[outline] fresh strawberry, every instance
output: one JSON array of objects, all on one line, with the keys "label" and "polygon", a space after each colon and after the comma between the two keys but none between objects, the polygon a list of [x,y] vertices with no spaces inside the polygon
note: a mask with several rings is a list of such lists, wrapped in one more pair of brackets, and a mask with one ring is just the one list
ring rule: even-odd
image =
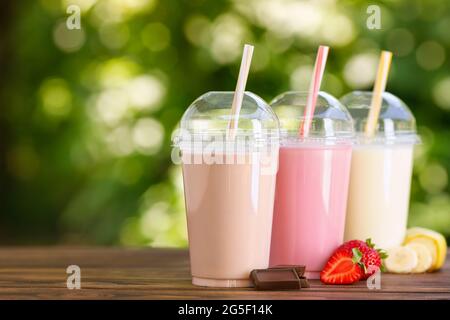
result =
[{"label": "fresh strawberry", "polygon": [[335,251],[326,264],[320,275],[321,281],[326,284],[351,284],[360,280],[364,273],[362,269],[359,264],[362,257],[362,255],[358,248],[354,248],[351,250],[345,249],[339,249]]},{"label": "fresh strawberry", "polygon": [[358,248],[363,255],[368,252],[371,248],[366,242],[359,240],[350,240],[352,241],[348,241],[341,245],[339,248],[343,249],[347,249],[351,251],[354,248]]},{"label": "fresh strawberry", "polygon": [[371,239],[367,239],[366,242],[359,240],[352,240],[345,243],[339,247],[339,249],[351,251],[353,248],[357,248],[362,254],[360,265],[363,269],[364,273],[361,279],[364,280],[366,279],[376,272],[378,269],[383,270],[382,260],[387,257],[386,253],[383,250],[377,249],[376,250],[374,245],[371,241]]},{"label": "fresh strawberry", "polygon": [[364,270],[364,274],[362,278],[363,280],[368,278],[382,267],[382,260],[379,253],[374,249],[370,249],[366,254],[363,254],[361,261]]}]

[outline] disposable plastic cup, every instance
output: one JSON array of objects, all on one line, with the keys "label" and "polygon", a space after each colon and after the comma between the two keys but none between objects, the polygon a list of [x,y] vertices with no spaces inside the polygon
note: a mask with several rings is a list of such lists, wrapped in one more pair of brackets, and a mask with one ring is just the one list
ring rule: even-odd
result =
[{"label": "disposable plastic cup", "polygon": [[370,238],[379,247],[386,249],[399,245],[403,242],[407,226],[408,212],[413,161],[413,148],[420,140],[416,133],[415,120],[413,115],[404,102],[390,93],[386,92],[382,95],[383,100],[378,121],[378,127],[374,137],[367,138],[364,133],[373,93],[369,92],[354,91],[341,98],[341,102],[346,105],[353,118],[357,137],[354,147],[351,169],[350,184],[345,235],[345,240],[357,239],[364,240]]},{"label": "disposable plastic cup", "polygon": [[234,92],[208,92],[192,103],[183,116],[175,143],[181,151],[187,221],[192,283],[201,286],[224,287],[248,287],[252,285],[249,278],[252,269],[268,268],[271,236],[276,173],[278,168],[279,134],[279,123],[276,116],[261,98],[249,92],[245,93],[238,120],[238,127],[233,138],[228,137],[231,107]]},{"label": "disposable plastic cup", "polygon": [[327,260],[343,240],[353,138],[353,127],[351,115],[338,100],[323,91],[319,93],[308,137],[299,138],[298,127],[304,120],[304,112],[307,96],[307,92],[287,92],[275,98],[271,104],[280,121],[281,140],[280,145],[279,170],[277,176],[270,261],[271,266],[290,264],[306,265],[306,277],[317,279]]}]

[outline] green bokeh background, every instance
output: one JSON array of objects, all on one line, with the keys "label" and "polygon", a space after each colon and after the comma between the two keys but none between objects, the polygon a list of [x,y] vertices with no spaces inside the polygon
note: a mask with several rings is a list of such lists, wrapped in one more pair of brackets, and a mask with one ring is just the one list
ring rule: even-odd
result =
[{"label": "green bokeh background", "polygon": [[[247,88],[269,101],[282,91],[307,89],[317,46],[323,43],[331,47],[322,89],[338,97],[352,90],[371,88],[380,49],[392,50],[395,55],[387,89],[403,99],[415,114],[423,143],[416,151],[409,224],[433,228],[450,237],[450,199],[448,177],[450,169],[450,6],[449,0],[399,0],[372,2],[381,8],[381,30],[369,30],[366,25],[368,3],[364,1],[333,1],[256,0],[240,1],[167,0],[61,0],[3,1],[0,13],[0,182],[0,244],[65,244],[187,246],[183,193],[180,168],[170,162],[171,135],[185,109],[197,97],[210,90],[234,90],[243,43],[255,44],[255,51]],[[70,4],[78,4],[82,11],[81,30],[68,30],[65,23],[69,14],[65,11]]]}]

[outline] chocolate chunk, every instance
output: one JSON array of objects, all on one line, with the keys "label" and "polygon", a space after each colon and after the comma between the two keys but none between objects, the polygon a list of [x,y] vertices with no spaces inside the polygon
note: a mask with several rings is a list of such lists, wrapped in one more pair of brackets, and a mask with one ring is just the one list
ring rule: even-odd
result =
[{"label": "chocolate chunk", "polygon": [[306,269],[304,265],[276,265],[278,266],[271,267],[268,269],[285,268],[294,268],[296,270],[297,274],[299,277],[303,277]]},{"label": "chocolate chunk", "polygon": [[252,270],[251,277],[257,290],[286,290],[293,289],[298,290],[302,288],[309,288],[310,286],[307,280],[304,276],[305,270],[305,266],[301,265],[279,265],[266,269]]},{"label": "chocolate chunk", "polygon": [[257,290],[297,290],[301,289],[301,282],[299,277],[295,268],[291,268],[275,267],[277,268],[261,269],[253,270],[251,273],[251,278]]},{"label": "chocolate chunk", "polygon": [[306,278],[307,277],[300,277],[300,281],[302,289],[303,288],[310,288],[310,286]]}]

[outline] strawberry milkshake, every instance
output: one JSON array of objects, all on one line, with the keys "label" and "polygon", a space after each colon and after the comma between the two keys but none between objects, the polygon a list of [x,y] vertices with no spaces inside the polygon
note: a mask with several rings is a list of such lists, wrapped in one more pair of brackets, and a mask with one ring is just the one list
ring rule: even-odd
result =
[{"label": "strawberry milkshake", "polygon": [[270,261],[270,266],[297,264],[306,266],[306,277],[317,279],[328,258],[343,241],[352,148],[353,129],[351,116],[343,106],[332,96],[323,92],[319,93],[309,136],[305,138],[297,138],[298,126],[303,120],[303,111],[306,99],[306,93],[288,92],[274,99],[271,105],[280,119],[282,140],[280,149],[279,170],[277,175]]}]

